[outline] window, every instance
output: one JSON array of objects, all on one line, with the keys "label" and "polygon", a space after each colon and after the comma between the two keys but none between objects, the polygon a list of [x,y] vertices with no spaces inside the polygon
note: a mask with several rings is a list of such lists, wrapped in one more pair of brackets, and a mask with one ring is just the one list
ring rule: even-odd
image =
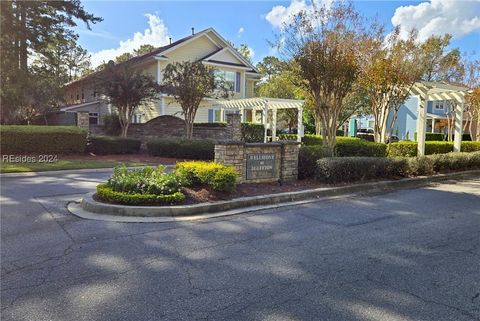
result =
[{"label": "window", "polygon": [[98,113],[94,113],[93,112],[89,113],[89,124],[93,125],[97,125],[98,123]]},{"label": "window", "polygon": [[236,73],[231,71],[219,70],[215,70],[215,80],[218,81],[223,81],[226,83],[227,87],[230,91],[234,91],[236,88]]},{"label": "window", "polygon": [[208,109],[208,122],[211,123],[217,122],[221,122],[221,109],[218,108]]},{"label": "window", "polygon": [[445,108],[444,109],[445,103],[444,105],[445,101],[434,101],[433,106],[434,104],[434,110],[444,110]]},{"label": "window", "polygon": [[142,114],[138,113],[137,113],[133,115],[132,118],[132,123],[141,123],[142,121]]}]

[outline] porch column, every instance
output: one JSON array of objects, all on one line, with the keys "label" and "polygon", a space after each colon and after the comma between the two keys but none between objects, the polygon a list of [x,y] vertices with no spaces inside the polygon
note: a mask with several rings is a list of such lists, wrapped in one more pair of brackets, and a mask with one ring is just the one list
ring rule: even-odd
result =
[{"label": "porch column", "polygon": [[460,152],[461,150],[461,146],[463,130],[463,124],[464,102],[464,96],[462,93],[461,97],[461,101],[455,105],[455,110],[454,137],[454,146],[453,151],[456,152]]},{"label": "porch column", "polygon": [[272,116],[271,129],[272,141],[276,141],[276,134],[277,116],[277,110],[275,107],[272,111]]},{"label": "porch column", "polygon": [[267,102],[264,102],[263,111],[263,116],[264,134],[264,143],[268,142],[267,141],[267,126],[268,110],[268,106]]},{"label": "porch column", "polygon": [[432,118],[432,124],[431,133],[435,133],[435,118]]},{"label": "porch column", "polygon": [[220,109],[220,122],[225,122],[225,110],[222,106]]},{"label": "porch column", "polygon": [[244,107],[240,107],[241,122],[244,123],[245,121],[245,116]]},{"label": "porch column", "polygon": [[428,92],[424,95],[419,95],[418,103],[417,108],[417,122],[416,126],[417,136],[417,156],[423,156],[425,153],[425,143],[426,121],[426,101],[428,97]]},{"label": "porch column", "polygon": [[303,106],[301,106],[297,108],[297,142],[301,142],[303,137],[304,137],[303,115]]}]

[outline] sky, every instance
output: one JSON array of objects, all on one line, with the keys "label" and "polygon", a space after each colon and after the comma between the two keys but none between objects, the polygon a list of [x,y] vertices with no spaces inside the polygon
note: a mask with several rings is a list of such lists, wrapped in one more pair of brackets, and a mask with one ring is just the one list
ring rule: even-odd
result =
[{"label": "sky", "polygon": [[[174,41],[191,34],[192,26],[197,32],[213,26],[223,37],[237,45],[246,43],[252,51],[254,64],[262,60],[266,55],[279,55],[271,46],[283,23],[299,11],[311,8],[311,0],[267,1],[127,1],[85,1],[81,2],[87,11],[103,18],[103,21],[91,26],[91,30],[87,29],[84,23],[80,23],[75,29],[79,36],[79,44],[91,53],[93,67],[114,58],[124,52],[131,52],[143,44],[151,44],[157,47],[168,44],[170,36]],[[430,0],[428,1],[353,1],[355,8],[368,19],[378,18],[390,31],[395,25],[400,25],[405,33],[413,27],[419,29],[419,38],[424,39],[433,34],[440,35],[448,32],[454,36],[450,48],[459,48],[462,53],[480,59],[480,0],[463,1],[453,0]],[[319,3],[328,3],[333,0],[313,0]]]}]

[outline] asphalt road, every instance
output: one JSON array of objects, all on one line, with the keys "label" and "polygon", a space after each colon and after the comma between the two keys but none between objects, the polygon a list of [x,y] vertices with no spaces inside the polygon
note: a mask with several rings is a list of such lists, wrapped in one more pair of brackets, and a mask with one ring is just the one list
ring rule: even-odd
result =
[{"label": "asphalt road", "polygon": [[480,320],[480,180],[471,180],[379,195],[323,200],[314,203],[199,222],[131,224],[83,220],[67,213],[66,202],[92,189],[108,174],[84,173],[16,178],[1,177],[1,320],[342,320],[453,320]]}]

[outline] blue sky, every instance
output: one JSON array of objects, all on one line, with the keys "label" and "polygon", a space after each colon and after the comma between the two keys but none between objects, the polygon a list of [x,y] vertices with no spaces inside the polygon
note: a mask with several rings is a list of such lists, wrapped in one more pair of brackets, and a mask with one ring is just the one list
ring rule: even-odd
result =
[{"label": "blue sky", "polygon": [[[192,26],[197,31],[210,27],[214,28],[227,39],[237,44],[245,43],[254,50],[254,63],[273,52],[268,42],[274,39],[280,23],[297,10],[307,8],[312,4],[306,0],[293,0],[289,1],[197,1],[193,2],[181,1],[172,2],[168,1],[82,1],[86,10],[104,18],[104,21],[93,26],[89,32],[82,23],[75,29],[80,33],[79,43],[93,54],[94,65],[137,47],[143,43],[151,43],[158,46],[168,43],[168,37],[172,37],[174,41],[190,34]],[[365,17],[372,18],[377,16],[389,29],[393,27],[392,23],[400,23],[407,28],[415,27],[420,30],[420,36],[426,37],[433,33],[437,34],[447,32],[455,34],[451,47],[458,47],[463,52],[480,57],[480,0],[464,1],[430,0],[430,1],[355,1],[354,5]],[[314,0],[324,2],[329,0]]]}]

